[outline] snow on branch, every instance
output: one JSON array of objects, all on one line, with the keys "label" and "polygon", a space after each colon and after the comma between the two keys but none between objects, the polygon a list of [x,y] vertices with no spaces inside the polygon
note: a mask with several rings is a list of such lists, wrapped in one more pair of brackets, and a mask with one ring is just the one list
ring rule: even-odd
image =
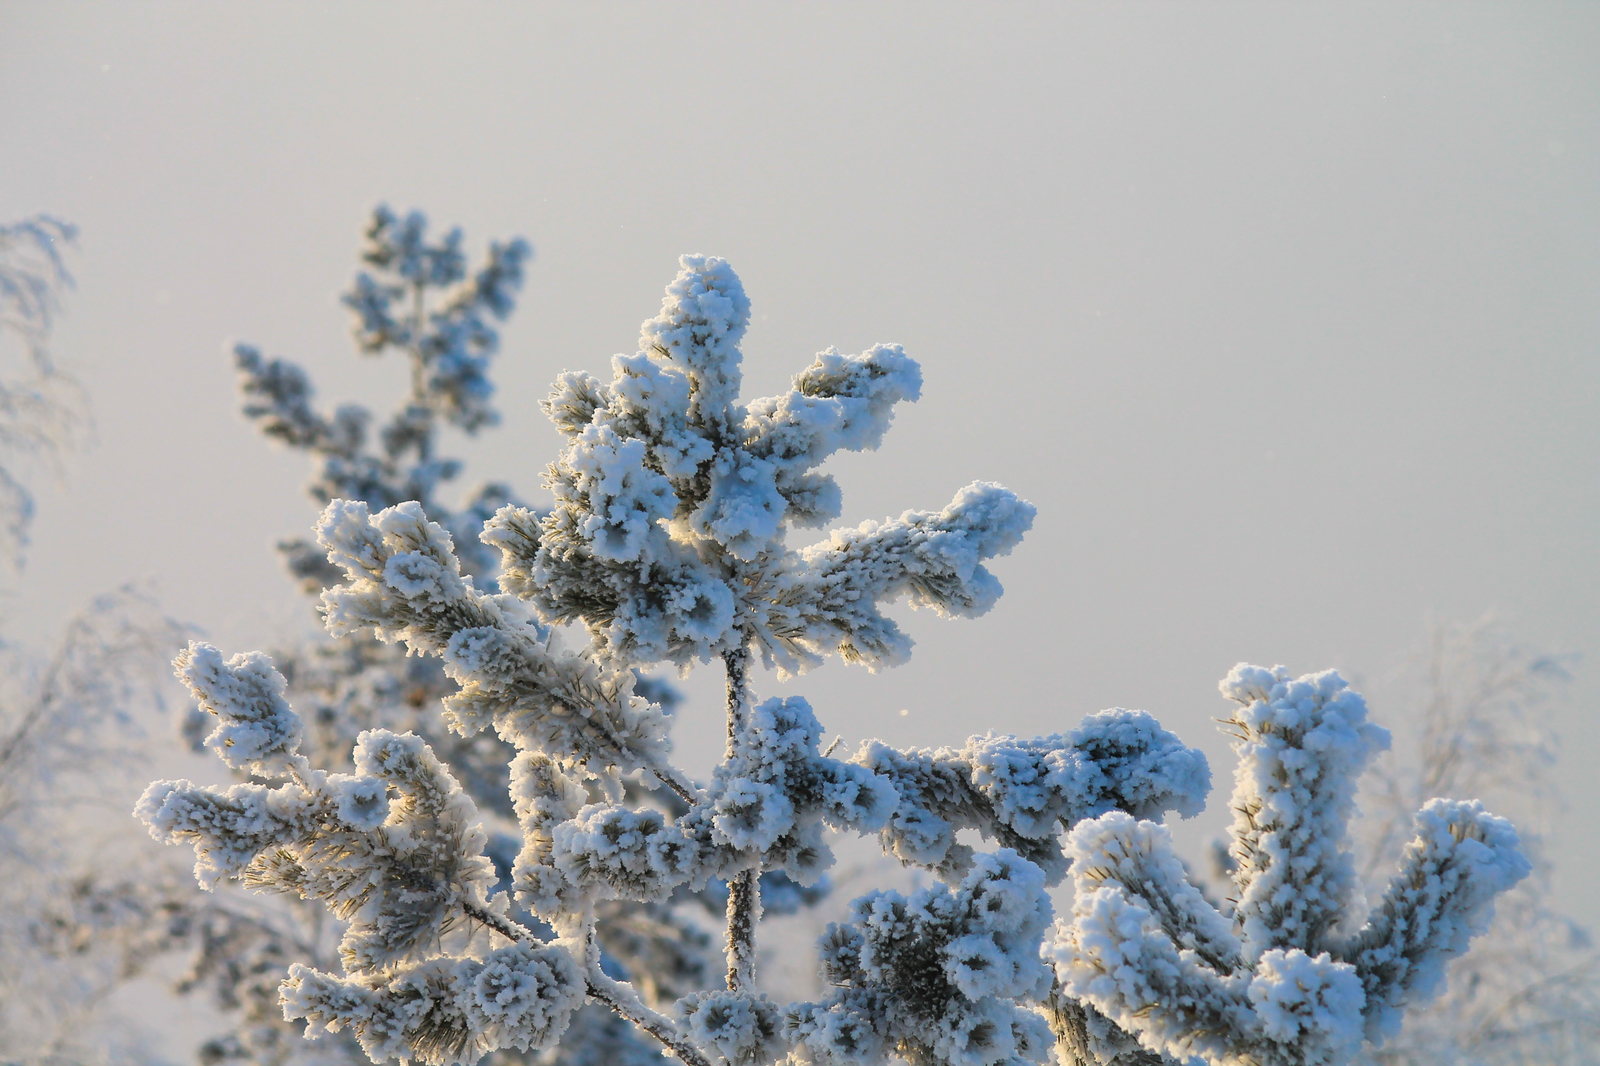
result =
[{"label": "snow on branch", "polygon": [[838,450],[858,451],[876,449],[889,426],[895,403],[920,398],[921,370],[899,345],[878,344],[860,355],[844,355],[831,348],[819,354],[811,365],[794,377],[789,393],[752,401],[747,410],[748,450],[776,466],[775,487],[788,505],[788,520],[796,525],[818,526],[839,517],[839,490],[831,477],[808,472]]},{"label": "snow on branch", "polygon": [[755,708],[730,757],[716,769],[712,783],[698,803],[671,823],[655,809],[632,810],[616,804],[583,804],[584,792],[546,760],[523,755],[515,765],[513,787],[526,843],[513,877],[522,902],[543,919],[559,923],[563,910],[573,911],[607,898],[657,902],[682,884],[703,885],[712,878],[729,876],[754,863],[767,870],[782,870],[802,885],[813,883],[833,861],[821,833],[823,824],[864,832],[879,830],[896,806],[899,796],[887,780],[865,768],[819,754],[821,727],[803,698],[771,699]]},{"label": "snow on branch", "polygon": [[667,745],[666,720],[659,707],[633,695],[632,672],[607,666],[588,653],[562,653],[550,647],[551,635],[516,614],[515,601],[477,591],[470,576],[461,573],[448,532],[428,520],[417,503],[406,503],[371,515],[363,502],[333,501],[324,512],[316,533],[331,562],[346,572],[346,584],[323,591],[324,613],[329,632],[337,636],[370,629],[383,641],[405,643],[412,653],[441,656],[448,673],[462,688],[444,701],[452,728],[468,736],[491,722],[501,737],[521,748],[540,750],[561,761],[631,770],[662,770]]},{"label": "snow on branch", "polygon": [[794,1004],[789,1010],[785,1028],[802,1059],[832,1066],[869,1066],[892,1054],[917,1062],[947,1063],[951,1066],[1012,1066],[1043,1061],[1053,1040],[1045,1019],[1017,1002],[1043,998],[1050,986],[1049,969],[1040,961],[1036,947],[1052,914],[1041,871],[1011,850],[979,857],[958,887],[931,886],[906,897],[894,892],[876,892],[854,901],[851,921],[830,926],[822,941],[824,978],[838,990],[820,1002]]},{"label": "snow on branch", "polygon": [[1356,885],[1345,837],[1357,778],[1388,733],[1367,721],[1365,702],[1333,671],[1291,679],[1286,670],[1238,665],[1219,687],[1240,706],[1229,721],[1239,759],[1233,798],[1232,856],[1236,864],[1231,916],[1222,914],[1188,883],[1165,828],[1119,811],[1078,824],[1066,843],[1076,897],[1070,921],[1058,927],[1053,953],[1062,987],[1138,1037],[1143,1047],[1179,1058],[1198,1056],[1218,1066],[1270,1063],[1337,1066],[1350,1062],[1365,1039],[1377,1042],[1397,1031],[1402,1007],[1436,994],[1445,962],[1466,950],[1470,937],[1486,929],[1495,897],[1530,872],[1512,827],[1474,802],[1432,800],[1416,818],[1417,835],[1383,898],[1362,923],[1352,911]]},{"label": "snow on branch", "polygon": [[1442,989],[1445,964],[1467,950],[1470,939],[1485,932],[1492,917],[1494,898],[1521,880],[1530,871],[1511,823],[1485,812],[1480,802],[1434,799],[1415,815],[1413,840],[1406,847],[1399,868],[1378,905],[1340,953],[1354,966],[1367,993],[1368,1038],[1377,1041],[1398,1031],[1402,1010],[1410,1002],[1427,1002]]},{"label": "snow on branch", "polygon": [[219,722],[203,742],[231,768],[244,770],[264,778],[281,778],[292,772],[309,770],[309,764],[299,751],[304,732],[302,722],[284,698],[285,680],[273,667],[270,658],[259,652],[239,654],[226,661],[213,645],[193,641],[174,661],[175,675],[189,687],[202,710],[216,716]]},{"label": "snow on branch", "polygon": [[297,750],[300,721],[282,697],[284,680],[259,653],[223,660],[215,648],[196,643],[178,659],[178,671],[221,722],[209,742],[230,764],[290,780],[276,787],[251,783],[212,789],[185,781],[157,781],[146,790],[135,811],[158,840],[195,846],[197,879],[208,889],[227,876],[259,891],[285,893],[320,902],[348,925],[339,948],[344,977],[294,965],[282,991],[286,1015],[310,1020],[312,1033],[351,1027],[375,1062],[395,1055],[431,1063],[472,1062],[498,1047],[540,1048],[552,1045],[587,994],[585,980],[567,948],[512,945],[483,956],[463,955],[483,921],[495,922],[487,893],[496,881],[475,804],[417,736],[376,729],[362,733],[353,754],[355,775],[314,770]]},{"label": "snow on branch", "polygon": [[350,922],[339,952],[350,972],[371,973],[430,951],[444,934],[460,924],[467,907],[482,907],[494,879],[475,805],[422,742],[412,735],[373,730],[362,734],[355,753],[356,775],[312,771],[278,787],[244,783],[223,789],[179,781],[156,781],[143,793],[135,812],[163,843],[191,843],[196,851],[196,876],[208,889],[224,878],[239,878],[252,888],[321,900],[335,915]]},{"label": "snow on branch", "polygon": [[1076,731],[1029,739],[989,734],[970,738],[963,748],[895,750],[875,740],[866,743],[853,759],[894,783],[902,802],[883,831],[884,849],[904,863],[922,866],[949,880],[961,876],[971,864],[973,850],[955,839],[961,829],[975,829],[1041,866],[1052,884],[1065,875],[1067,862],[1057,837],[1080,821],[1115,809],[1150,818],[1171,811],[1186,817],[1199,813],[1210,787],[1210,771],[1203,752],[1186,746],[1145,712],[1114,709],[1089,716]]},{"label": "snow on branch", "polygon": [[308,1020],[307,1037],[350,1028],[374,1063],[394,1058],[417,1061],[433,1066],[474,1062],[495,1050],[542,1051],[557,1044],[587,994],[584,980],[570,953],[558,946],[540,947],[517,944],[495,950],[485,958],[436,958],[400,970],[377,985],[366,979],[333,976],[298,963],[290,967],[282,992],[285,1015]]},{"label": "snow on branch", "polygon": [[527,600],[547,623],[583,622],[597,649],[620,661],[692,663],[749,645],[769,664],[797,673],[833,652],[873,668],[904,661],[912,643],[877,606],[902,595],[945,616],[976,616],[990,609],[1001,586],[981,563],[1011,550],[1031,525],[1035,508],[1006,489],[982,482],[966,487],[940,512],[907,512],[898,520],[866,524],[796,552],[783,545],[788,526],[817,526],[839,516],[839,492],[831,479],[812,470],[837,450],[875,449],[888,427],[896,404],[920,395],[921,370],[897,345],[878,345],[857,356],[826,350],[781,395],[739,403],[741,339],[748,324],[749,302],[736,275],[720,258],[684,256],[658,316],[643,325],[639,353],[613,358],[611,383],[580,373],[563,373],[544,407],[568,442],[548,476],[556,507],[543,517],[518,507],[500,511],[482,537],[503,553],[503,588]]},{"label": "snow on branch", "polygon": [[[302,368],[281,358],[266,359],[256,347],[242,343],[233,348],[246,415],[265,436],[312,455],[318,470],[307,490],[320,506],[336,499],[363,500],[376,510],[414,500],[456,535],[463,569],[482,576],[493,569],[493,555],[474,540],[485,518],[512,500],[507,486],[486,484],[452,514],[435,497],[441,486],[462,473],[462,462],[437,455],[440,426],[447,422],[471,434],[498,421],[488,367],[500,341],[495,323],[510,315],[532,249],[521,239],[490,243],[482,268],[469,277],[459,229],[437,242],[428,241],[426,218],[416,211],[402,219],[381,205],[371,217],[363,259],[372,270],[361,273],[343,301],[355,314],[355,338],[361,351],[374,355],[396,349],[411,363],[410,387],[400,406],[381,424],[367,408],[349,403],[326,415],[314,407],[311,380]],[[295,539],[279,545],[293,574],[314,591],[337,579],[313,545]]]},{"label": "snow on branch", "polygon": [[942,617],[976,617],[990,610],[1003,592],[1000,584],[981,562],[1010,552],[1031,526],[1036,509],[999,485],[977,482],[963,488],[941,512],[907,511],[896,521],[862,523],[857,529],[834,531],[828,540],[800,551],[800,565],[772,575],[766,588],[767,602],[762,648],[768,657],[786,665],[819,662],[826,651],[837,650],[846,661],[863,663],[874,669],[908,660],[912,642],[892,620],[883,615],[877,604],[906,596],[912,608],[929,608]]},{"label": "snow on branch", "polygon": [[[494,390],[485,373],[498,347],[500,338],[488,319],[503,320],[510,312],[533,249],[521,238],[491,245],[484,267],[469,277],[459,228],[450,230],[438,243],[428,243],[426,216],[414,210],[402,218],[383,205],[374,210],[362,257],[375,271],[361,273],[344,301],[356,314],[355,337],[363,351],[375,354],[393,346],[411,352],[417,403],[470,433],[498,421],[499,416],[489,404]],[[427,291],[440,289],[444,298],[434,310],[423,310]]]},{"label": "snow on branch", "polygon": [[1390,744],[1388,731],[1366,720],[1366,703],[1332,670],[1291,681],[1286,671],[1238,664],[1220,684],[1222,694],[1240,705],[1227,725],[1238,731],[1231,852],[1237,867],[1235,921],[1257,953],[1275,947],[1317,952],[1326,944],[1330,931],[1344,916],[1358,883],[1347,845],[1346,825],[1354,812],[1355,783],[1371,758]]}]

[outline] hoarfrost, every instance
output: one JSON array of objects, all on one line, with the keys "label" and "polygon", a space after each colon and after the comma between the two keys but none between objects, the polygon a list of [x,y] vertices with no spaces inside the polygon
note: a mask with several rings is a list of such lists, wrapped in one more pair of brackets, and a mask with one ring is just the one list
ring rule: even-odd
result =
[{"label": "hoarfrost", "polygon": [[1470,937],[1486,928],[1495,897],[1530,872],[1512,827],[1472,802],[1433,800],[1417,815],[1417,835],[1383,898],[1361,924],[1355,914],[1356,880],[1345,840],[1358,776],[1389,734],[1367,721],[1365,702],[1333,671],[1292,679],[1285,669],[1238,665],[1219,686],[1240,707],[1225,724],[1237,737],[1231,856],[1235,864],[1232,915],[1223,915],[1188,882],[1166,828],[1119,811],[1078,824],[1066,841],[1076,896],[1070,921],[1058,926],[1051,952],[1062,987],[1135,1035],[1145,1048],[1179,1058],[1197,1056],[1220,1066],[1268,1061],[1319,1066],[1340,1066],[1353,1060],[1365,1039],[1378,1042],[1397,1029],[1401,1007],[1435,995],[1445,962],[1466,950]]},{"label": "hoarfrost", "polygon": [[[570,1024],[627,1060],[638,1050],[580,1008],[594,999],[691,1066],[766,1066],[781,1059],[866,1066],[893,1054],[920,1066],[1016,1066],[1047,1061],[1058,1024],[1062,1054],[1132,1048],[1221,1063],[1341,1066],[1437,985],[1442,967],[1486,921],[1493,898],[1527,871],[1511,827],[1470,802],[1427,805],[1400,874],[1363,926],[1352,914],[1357,884],[1344,842],[1358,772],[1387,739],[1339,676],[1237,666],[1222,687],[1239,704],[1234,838],[1238,906],[1224,915],[1190,884],[1160,818],[1198,813],[1211,783],[1206,759],[1141,711],[1105,710],[1068,732],[1039,737],[973,736],[962,747],[898,750],[873,740],[844,760],[821,748],[822,725],[803,697],[753,698],[751,663],[798,675],[831,655],[875,669],[905,661],[913,642],[881,609],[898,598],[947,618],[988,612],[1003,590],[985,563],[1014,549],[1033,523],[1034,507],[998,484],[968,484],[943,508],[833,530],[811,545],[789,547],[788,530],[829,524],[841,513],[838,486],[816,468],[837,451],[876,448],[898,404],[920,395],[921,370],[897,345],[819,354],[780,395],[741,402],[741,350],[751,303],[726,261],[686,255],[637,351],[611,359],[611,381],[567,371],[543,405],[564,442],[546,477],[554,506],[542,514],[493,492],[451,517],[428,494],[459,469],[432,454],[437,421],[473,431],[496,420],[485,371],[527,247],[497,245],[484,272],[469,280],[457,232],[429,244],[422,218],[379,211],[351,304],[363,348],[405,347],[413,356],[413,400],[380,431],[382,456],[366,451],[367,417],[354,409],[319,416],[298,370],[242,349],[238,358],[264,430],[323,456],[317,545],[289,552],[296,574],[320,580],[327,631],[428,661],[448,726],[467,742],[492,727],[506,759],[489,771],[469,747],[462,761],[503,789],[489,812],[517,822],[490,840],[473,799],[419,735],[377,727],[360,732],[344,775],[300,752],[309,735],[266,658],[193,645],[178,670],[219,723],[207,741],[232,766],[282,783],[208,788],[181,781],[152,784],[137,809],[159,839],[193,845],[203,885],[227,879],[320,902],[349,924],[339,951],[344,975],[296,964],[281,990],[286,1013],[318,1033],[352,1033],[374,1061],[473,1062],[497,1048],[550,1052]],[[833,862],[828,829],[878,835],[885,852],[940,879],[912,893],[866,894],[818,944],[828,995],[816,1002],[778,1004],[758,988],[755,943],[766,885],[784,906],[807,897]],[[669,762],[669,712],[635,668],[664,661],[685,669],[719,659],[727,678],[727,752],[707,783],[692,782]],[[707,988],[703,935],[671,910],[692,892],[706,908],[725,905],[727,988]],[[1044,944],[1052,913],[1046,888],[1071,874],[1072,915]],[[436,314],[401,313],[403,295],[455,286]],[[554,628],[571,623],[587,642],[565,651]],[[633,981],[619,980],[612,948],[634,959]],[[957,839],[965,829],[999,845],[986,854]]]}]

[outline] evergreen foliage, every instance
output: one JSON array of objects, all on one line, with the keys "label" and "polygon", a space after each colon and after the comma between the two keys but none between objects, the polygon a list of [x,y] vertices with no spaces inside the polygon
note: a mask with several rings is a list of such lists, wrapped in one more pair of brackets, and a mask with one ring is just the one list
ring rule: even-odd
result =
[{"label": "evergreen foliage", "polygon": [[[543,407],[566,440],[545,478],[555,505],[539,512],[494,486],[452,512],[433,495],[460,467],[435,453],[440,424],[475,432],[495,421],[486,369],[529,251],[521,242],[493,246],[484,269],[468,277],[458,232],[430,244],[423,219],[378,210],[353,294],[358,347],[408,353],[413,391],[370,448],[364,410],[317,414],[301,371],[240,348],[250,414],[267,434],[318,457],[316,542],[285,545],[292,570],[320,593],[331,645],[285,662],[192,644],[176,667],[215,726],[190,731],[241,777],[229,788],[156,781],[137,808],[157,839],[194,846],[197,879],[290,896],[343,922],[337,952],[283,951],[282,1010],[312,1035],[354,1041],[372,1058],[455,1064],[516,1051],[555,1061],[636,1061],[652,1039],[692,1066],[800,1061],[1018,1066],[1057,1054],[1108,1060],[1133,1047],[1221,1062],[1343,1063],[1392,1028],[1400,1006],[1434,992],[1441,966],[1482,926],[1493,898],[1527,870],[1509,825],[1470,803],[1431,803],[1396,886],[1364,927],[1349,914],[1355,880],[1341,847],[1357,770],[1384,737],[1339,678],[1240,668],[1225,685],[1239,702],[1238,905],[1225,917],[1188,885],[1159,819],[1199,811],[1211,781],[1205,759],[1140,711],[1103,711],[1071,732],[1029,739],[988,734],[957,748],[899,750],[871,741],[847,759],[820,749],[822,725],[803,697],[754,698],[753,666],[796,676],[833,655],[874,670],[906,660],[913,642],[881,608],[898,597],[943,617],[978,617],[1002,594],[986,562],[1012,551],[1032,524],[1034,507],[999,485],[972,483],[941,508],[835,530],[798,549],[786,537],[840,516],[839,489],[818,467],[835,451],[876,448],[900,402],[918,398],[922,373],[897,345],[819,354],[780,395],[741,402],[740,348],[751,306],[733,269],[716,257],[686,256],[634,354],[613,357],[610,380],[566,372]],[[755,944],[765,901],[792,903],[832,865],[827,831],[877,835],[886,853],[937,880],[910,894],[871,892],[822,938],[820,966],[833,991],[818,1002],[778,1003],[759,988]],[[663,662],[682,668],[720,663],[727,680],[727,751],[708,782],[695,782],[671,763],[672,700],[638,671]],[[686,911],[724,898],[726,979],[717,987]],[[1077,895],[1071,920],[1046,941],[1053,912],[1046,889],[1070,873]],[[244,1035],[217,1054],[256,1057],[284,1042]],[[998,845],[984,854],[956,838],[966,829]]]},{"label": "evergreen foliage", "polygon": [[1220,685],[1239,706],[1230,720],[1239,761],[1233,797],[1231,915],[1224,915],[1190,884],[1165,827],[1116,811],[1078,825],[1067,839],[1076,899],[1071,920],[1060,927],[1053,953],[1063,989],[1134,1035],[1145,1048],[1183,1059],[1196,1055],[1216,1064],[1279,1063],[1330,1066],[1351,1061],[1365,1039],[1377,1044],[1398,1030],[1403,1006],[1435,996],[1446,964],[1487,928],[1494,899],[1530,872],[1513,828],[1472,801],[1430,800],[1414,818],[1414,835],[1385,894],[1363,921],[1352,907],[1359,885],[1345,839],[1357,780],[1372,755],[1389,744],[1388,732],[1367,721],[1365,702],[1333,671],[1291,679],[1287,671],[1239,664]]}]

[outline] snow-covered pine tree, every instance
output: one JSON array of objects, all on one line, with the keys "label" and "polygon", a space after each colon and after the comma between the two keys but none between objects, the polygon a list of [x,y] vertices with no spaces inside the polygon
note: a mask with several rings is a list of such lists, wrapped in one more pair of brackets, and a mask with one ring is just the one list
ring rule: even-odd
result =
[{"label": "snow-covered pine tree", "polygon": [[[1112,809],[1197,811],[1208,780],[1204,759],[1139,712],[1106,712],[1069,734],[1028,741],[985,736],[958,750],[900,752],[870,744],[848,762],[818,751],[821,728],[803,699],[751,700],[751,658],[796,673],[833,651],[873,667],[903,660],[911,643],[878,606],[898,594],[946,615],[980,615],[1001,593],[982,561],[1010,550],[1031,522],[1033,508],[996,485],[970,485],[947,508],[839,532],[800,552],[783,546],[786,527],[825,524],[838,515],[838,490],[813,469],[835,450],[875,447],[897,401],[917,396],[920,371],[895,345],[854,356],[825,351],[782,396],[739,404],[739,342],[749,315],[743,290],[725,262],[688,256],[638,354],[614,359],[612,382],[565,374],[546,408],[570,442],[549,476],[556,507],[545,515],[507,504],[486,524],[481,540],[502,552],[501,593],[480,590],[449,533],[419,503],[333,499],[317,529],[321,549],[346,577],[323,595],[330,632],[365,632],[441,663],[458,689],[445,700],[445,720],[466,740],[489,727],[514,748],[509,783],[522,841],[512,877],[518,902],[551,931],[517,921],[488,859],[481,811],[421,736],[379,727],[361,733],[347,774],[311,764],[306,725],[283,698],[287,682],[259,654],[225,658],[202,644],[179,657],[180,674],[219,723],[206,742],[252,782],[221,789],[170,781],[151,786],[139,808],[158,838],[194,842],[203,883],[228,878],[322,902],[346,921],[339,973],[298,964],[283,988],[286,1010],[319,1030],[353,1030],[374,1059],[472,1060],[497,1047],[550,1048],[586,997],[603,1002],[689,1061],[769,1062],[792,1049],[826,1061],[868,1061],[889,1050],[928,1062],[1042,1061],[1051,1038],[1040,1017],[1021,1006],[1049,988],[1037,950],[1050,913],[1043,885],[1065,872],[1057,836],[1076,820]],[[858,901],[858,921],[830,931],[824,954],[841,991],[821,1004],[772,1004],[754,986],[762,870],[813,882],[830,862],[822,826],[883,834],[886,849],[947,879],[907,900],[886,892]],[[726,878],[728,986],[699,988],[669,1018],[602,966],[595,916],[611,899],[651,905]],[[720,661],[728,677],[728,755],[704,789],[668,763],[668,715],[639,693],[636,666]],[[282,409],[283,439],[334,441],[360,420],[301,417],[285,372],[246,352],[240,364],[262,382],[264,417]],[[356,304],[373,338],[403,335],[385,317],[399,295],[363,283]],[[955,835],[972,827],[1008,847],[978,858]],[[669,789],[674,802],[638,808],[621,802],[644,786]],[[550,625],[582,624],[588,646],[563,651]]]},{"label": "snow-covered pine tree", "polygon": [[[845,760],[820,749],[821,726],[803,698],[753,699],[752,665],[798,674],[831,654],[875,668],[904,660],[911,642],[879,607],[899,595],[944,616],[983,614],[1001,591],[982,563],[1013,548],[1032,521],[1033,507],[994,484],[968,485],[946,508],[838,531],[799,551],[784,544],[789,528],[826,525],[840,514],[837,488],[815,469],[835,450],[875,448],[898,401],[917,398],[921,373],[897,346],[820,354],[783,395],[740,404],[739,346],[750,308],[726,262],[688,255],[635,355],[614,357],[611,381],[566,373],[545,408],[568,442],[547,476],[553,510],[500,506],[478,539],[502,554],[497,590],[480,586],[455,536],[420,503],[331,499],[317,527],[318,547],[342,576],[321,598],[331,634],[367,634],[439,664],[456,689],[444,698],[443,719],[463,743],[494,733],[509,749],[509,796],[520,834],[508,892],[499,892],[482,811],[425,737],[377,725],[359,734],[346,773],[308,754],[307,725],[286,700],[287,682],[265,657],[191,645],[178,670],[217,724],[205,742],[249,781],[227,789],[158,781],[138,806],[157,838],[194,844],[202,883],[230,878],[323,904],[345,921],[338,967],[294,964],[281,991],[285,1011],[318,1033],[352,1033],[372,1058],[468,1063],[503,1048],[543,1052],[559,1046],[585,1000],[603,1004],[694,1066],[802,1061],[866,1065],[894,1055],[920,1066],[1043,1063],[1054,1040],[1041,1007],[1065,1004],[1040,951],[1052,911],[1044,889],[1067,874],[1088,876],[1086,842],[1127,839],[1152,858],[1121,902],[1135,932],[1151,906],[1180,924],[1170,953],[1187,976],[1200,948],[1226,950],[1231,927],[1194,905],[1152,819],[1199,810],[1210,781],[1204,758],[1141,712],[1102,711],[1071,732],[1041,738],[973,737],[961,748],[900,751],[872,742]],[[1495,877],[1466,878],[1472,905],[1423,930],[1397,933],[1436,866],[1460,882],[1461,855],[1510,880],[1520,860],[1504,823],[1452,806],[1414,864],[1421,874],[1375,922],[1395,935],[1359,941],[1370,983],[1299,947],[1249,950],[1285,920],[1263,902],[1245,945],[1206,961],[1222,991],[1202,986],[1229,1025],[1215,1061],[1254,1061],[1298,1016],[1292,978],[1333,974],[1305,1025],[1305,1045],[1331,1063],[1355,1045],[1318,1036],[1371,996],[1381,1011],[1425,987],[1429,960],[1459,949]],[[759,989],[755,965],[764,871],[811,883],[832,861],[823,829],[878,834],[887,853],[939,879],[913,895],[872,892],[821,939],[821,966],[834,991],[820,1002],[776,1003]],[[653,1006],[602,957],[602,908],[617,901],[652,906],[725,879],[727,979]],[[693,782],[670,763],[669,715],[639,688],[638,667],[720,662],[727,679],[727,751],[709,782]],[[1329,863],[1312,891],[1296,880],[1301,865],[1260,862],[1257,882],[1297,897],[1340,891],[1335,847],[1350,796],[1336,771],[1299,784],[1310,811],[1295,845]],[[1155,1003],[1122,1012],[1066,968],[1061,978],[1096,1039],[1129,1040],[1105,1014],[1139,1035]],[[1258,818],[1254,853],[1275,855],[1277,824]],[[1320,739],[1279,760],[1285,768],[1314,762]],[[1273,708],[1305,701],[1299,688],[1249,703]],[[1000,845],[987,855],[956,839],[966,829]],[[561,625],[581,631],[581,647],[562,647]],[[1136,953],[1111,978],[1140,977]]]},{"label": "snow-covered pine tree", "polygon": [[[1383,897],[1363,917],[1356,905],[1360,884],[1345,844],[1357,780],[1371,757],[1390,742],[1387,731],[1368,721],[1366,703],[1333,671],[1292,679],[1286,669],[1238,665],[1221,684],[1221,692],[1239,705],[1224,727],[1233,732],[1238,760],[1233,797],[1231,916],[1216,908],[1188,880],[1166,828],[1119,811],[1080,823],[1067,838],[1075,900],[1072,918],[1058,926],[1051,953],[1065,994],[1080,1000],[1102,1026],[1108,1018],[1147,1049],[1181,1060],[1197,1057],[1216,1066],[1338,1066],[1353,1060],[1365,1040],[1377,1045],[1398,1030],[1403,1008],[1437,995],[1446,965],[1488,926],[1495,897],[1526,876],[1530,868],[1511,825],[1473,801],[1429,800],[1413,818],[1413,836]],[[1119,1039],[1089,1040],[1098,1054],[1109,1059],[1126,1045]]]}]

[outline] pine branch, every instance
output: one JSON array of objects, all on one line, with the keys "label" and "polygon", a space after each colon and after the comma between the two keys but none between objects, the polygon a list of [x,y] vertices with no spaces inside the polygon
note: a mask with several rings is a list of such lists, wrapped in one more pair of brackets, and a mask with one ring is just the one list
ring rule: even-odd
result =
[{"label": "pine branch", "polygon": [[[596,965],[589,965],[585,984],[589,995],[655,1038],[671,1050],[688,1066],[711,1066],[705,1055],[691,1043],[684,1039],[670,1020],[643,1007],[636,994],[625,993],[620,985],[605,976]],[[532,931],[510,919],[469,903],[462,908],[466,914],[514,943],[541,943]],[[592,949],[592,931],[589,940]]]},{"label": "pine branch", "polygon": [[1375,751],[1387,744],[1387,732],[1367,721],[1365,702],[1333,671],[1291,679],[1286,669],[1237,665],[1219,687],[1242,706],[1226,724],[1237,730],[1239,763],[1233,800],[1233,928],[1187,881],[1166,827],[1116,811],[1078,825],[1067,840],[1076,894],[1071,921],[1059,928],[1054,954],[1063,987],[1139,1037],[1144,1047],[1178,1057],[1199,1056],[1218,1066],[1253,1060],[1307,1066],[1344,1066],[1367,1040],[1378,1041],[1398,1028],[1401,1007],[1436,995],[1445,963],[1466,950],[1471,937],[1484,931],[1493,901],[1529,871],[1511,826],[1473,802],[1431,800],[1416,817],[1416,836],[1386,894],[1354,937],[1329,932],[1352,925],[1353,865],[1344,844],[1356,780]]}]

